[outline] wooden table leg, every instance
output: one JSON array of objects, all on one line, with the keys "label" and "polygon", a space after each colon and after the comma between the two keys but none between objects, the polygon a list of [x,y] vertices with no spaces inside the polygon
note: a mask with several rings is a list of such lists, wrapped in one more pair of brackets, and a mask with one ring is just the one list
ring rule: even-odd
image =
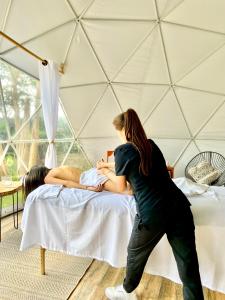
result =
[{"label": "wooden table leg", "polygon": [[[14,228],[17,229],[18,229],[18,212],[19,214],[18,209],[19,209],[18,204],[18,200],[19,202],[18,197],[18,190],[16,193],[16,212],[15,209],[15,203],[14,194],[12,195],[13,199],[13,212]],[[16,221],[15,218],[15,213],[16,215]]]},{"label": "wooden table leg", "polygon": [[45,275],[45,253],[46,249],[41,247],[40,248],[40,252],[41,266],[41,275]]}]

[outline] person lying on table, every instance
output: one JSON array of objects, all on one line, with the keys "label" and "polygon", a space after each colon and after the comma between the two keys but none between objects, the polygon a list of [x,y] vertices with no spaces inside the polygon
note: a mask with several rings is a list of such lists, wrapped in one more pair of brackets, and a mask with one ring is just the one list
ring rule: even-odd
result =
[{"label": "person lying on table", "polygon": [[[44,166],[40,165],[36,165],[31,168],[24,177],[23,182],[23,189],[25,197],[35,189],[40,186],[44,184],[57,184],[62,185],[68,188],[74,188],[92,191],[93,192],[100,192],[104,190],[106,191],[118,193],[117,189],[114,182],[110,180],[107,176],[98,173],[96,168],[92,168],[86,171],[82,172],[79,168],[67,166],[62,166],[50,169]],[[120,194],[132,194],[132,190],[128,187],[128,189]],[[110,166],[113,167],[113,162]]]}]

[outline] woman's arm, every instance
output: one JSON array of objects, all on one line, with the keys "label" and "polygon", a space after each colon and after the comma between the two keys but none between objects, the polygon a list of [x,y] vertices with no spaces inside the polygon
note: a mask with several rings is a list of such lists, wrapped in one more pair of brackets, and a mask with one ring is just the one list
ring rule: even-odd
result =
[{"label": "woman's arm", "polygon": [[112,181],[115,183],[116,187],[118,193],[125,193],[127,190],[128,194],[131,189],[126,180],[126,176],[116,176],[114,172],[111,170],[107,168],[102,168],[98,171],[102,174],[106,176]]}]

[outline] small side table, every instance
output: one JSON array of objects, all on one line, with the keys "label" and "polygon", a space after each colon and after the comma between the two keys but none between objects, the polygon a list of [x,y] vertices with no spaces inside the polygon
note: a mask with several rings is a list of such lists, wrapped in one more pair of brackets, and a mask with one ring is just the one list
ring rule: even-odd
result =
[{"label": "small side table", "polygon": [[[17,229],[18,229],[18,192],[22,189],[22,185],[21,182],[11,182],[13,183],[9,186],[7,186],[3,185],[0,181],[0,243],[1,241],[1,225],[2,213],[2,209],[3,197],[5,196],[12,195],[13,203],[13,212],[14,228]],[[15,209],[15,193],[16,195],[16,212]],[[15,213],[16,215],[16,220],[15,217]]]}]

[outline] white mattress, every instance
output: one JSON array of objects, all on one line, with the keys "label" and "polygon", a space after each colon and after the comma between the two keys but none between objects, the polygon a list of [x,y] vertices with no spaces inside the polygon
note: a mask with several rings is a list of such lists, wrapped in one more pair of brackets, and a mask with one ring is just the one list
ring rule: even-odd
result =
[{"label": "white mattress", "polygon": [[[20,250],[24,250],[35,245],[39,245],[47,249],[60,251],[72,255],[90,257],[105,261],[115,267],[124,267],[126,263],[126,250],[136,212],[134,197],[105,192],[95,193],[90,191],[64,188],[56,185],[44,185],[32,192],[26,200],[21,226],[23,233]],[[187,196],[191,203],[196,227],[196,242],[199,259],[201,276],[203,285],[211,289],[225,293],[225,262],[223,258],[225,246],[225,187],[210,187],[194,184],[184,178],[179,178],[174,180]],[[163,276],[176,282],[180,282],[174,258],[168,242],[165,235],[154,250],[148,261],[145,271],[149,273]]]}]

